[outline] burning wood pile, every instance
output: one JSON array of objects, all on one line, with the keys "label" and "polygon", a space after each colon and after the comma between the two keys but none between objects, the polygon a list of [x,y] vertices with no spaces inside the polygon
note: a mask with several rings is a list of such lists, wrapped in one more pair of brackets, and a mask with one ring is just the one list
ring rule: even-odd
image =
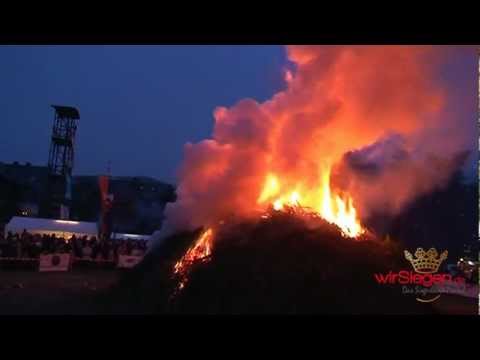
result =
[{"label": "burning wood pile", "polygon": [[[190,311],[182,308],[186,304],[199,306],[196,300],[188,300],[191,296],[202,297],[202,294],[191,295],[196,293],[205,291],[211,295],[214,304],[219,298],[235,296],[239,289],[233,289],[230,281],[250,288],[248,292],[253,297],[265,298],[264,288],[285,282],[285,294],[278,293],[275,302],[263,305],[274,309],[276,300],[285,301],[284,296],[289,293],[288,283],[295,277],[300,284],[306,279],[301,279],[302,273],[311,280],[318,281],[317,286],[322,286],[322,282],[329,282],[338,277],[344,277],[345,270],[353,277],[342,278],[346,285],[339,283],[324,290],[331,292],[328,297],[335,298],[349,291],[343,288],[338,295],[336,287],[348,286],[349,281],[355,282],[355,287],[362,283],[365,288],[362,292],[372,288],[371,276],[365,276],[369,269],[373,269],[384,263],[386,257],[391,261],[395,248],[390,244],[380,242],[372,232],[361,226],[355,236],[351,236],[352,232],[333,221],[326,219],[312,208],[303,206],[298,202],[285,202],[280,208],[274,202],[264,210],[259,212],[253,217],[232,219],[220,222],[199,232],[185,252],[175,263],[171,271],[173,286],[169,300],[174,312]],[[314,310],[292,301],[294,309],[284,310],[290,312]],[[217,288],[209,291],[209,284],[219,284],[228,285],[228,289]],[[358,270],[353,270],[364,260],[368,267],[363,266]],[[263,277],[262,286],[252,280]],[[282,265],[278,272],[275,271],[275,263]],[[252,269],[260,265],[262,270],[256,271]],[[363,282],[359,280],[359,273],[363,273]],[[212,312],[223,312],[216,308]],[[318,257],[318,263],[315,263],[314,257]],[[231,279],[224,277],[231,275]]]},{"label": "burning wood pile", "polygon": [[[136,278],[124,286],[125,290],[132,294],[132,304],[120,312],[128,311],[142,300],[142,311],[169,313],[346,313],[427,313],[434,310],[411,301],[410,296],[403,296],[398,288],[380,287],[374,281],[373,274],[405,269],[404,249],[422,245],[420,237],[409,245],[397,242],[398,236],[383,238],[362,224],[363,234],[354,238],[349,237],[335,224],[329,223],[309,207],[285,205],[280,211],[271,206],[250,218],[224,220],[209,228],[175,233],[166,239],[156,252],[149,254],[146,263],[134,271]],[[435,214],[429,222],[431,229],[438,227],[438,200],[446,201],[444,192],[439,192],[420,208],[421,213]],[[398,224],[406,231],[420,213],[412,208],[413,214]],[[454,182],[448,199],[458,197],[459,184]],[[451,218],[461,210],[442,207]],[[445,231],[451,228],[453,222],[441,227]],[[144,306],[144,302],[150,303],[149,307]],[[469,191],[463,196],[471,196]]]},{"label": "burning wood pile", "polygon": [[[355,216],[355,210],[351,204],[351,199],[347,208],[340,198],[337,198],[337,204],[341,204],[335,209],[340,209],[335,217],[332,210],[328,208],[331,204],[327,203],[327,212],[328,216],[325,217],[311,208],[302,206],[299,201],[299,193],[294,193],[288,201],[276,200],[268,207],[266,211],[262,211],[254,222],[265,223],[271,223],[286,216],[293,218],[301,222],[307,227],[311,229],[328,226],[333,232],[337,232],[347,239],[360,241],[365,240],[373,240],[374,238],[372,233],[361,227]],[[172,295],[173,299],[186,286],[191,266],[209,261],[212,254],[212,250],[216,233],[222,235],[231,231],[239,225],[234,223],[225,223],[225,221],[220,221],[215,229],[211,227],[203,231],[188,249],[181,259],[176,262],[173,269],[173,276],[177,279],[178,283]],[[260,197],[270,197],[264,193]],[[273,190],[267,188],[267,192]]]},{"label": "burning wood pile", "polygon": [[293,209],[285,208],[285,212],[273,210],[256,219],[241,220],[220,225],[215,230],[209,229],[202,231],[185,253],[170,270],[171,290],[167,312],[173,313],[348,313],[415,312],[416,304],[409,302],[408,298],[399,297],[397,291],[379,287],[372,279],[372,273],[394,269],[400,256],[392,244],[382,242],[366,231],[361,240],[346,237],[336,225],[315,217],[313,224],[309,218],[312,214],[306,211],[306,217],[292,213]]}]

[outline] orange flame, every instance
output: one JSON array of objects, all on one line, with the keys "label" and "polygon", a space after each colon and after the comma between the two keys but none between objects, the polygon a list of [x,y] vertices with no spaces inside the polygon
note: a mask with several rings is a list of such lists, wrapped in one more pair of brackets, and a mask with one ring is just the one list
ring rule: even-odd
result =
[{"label": "orange flame", "polygon": [[353,199],[349,196],[343,197],[333,192],[330,187],[330,169],[328,168],[322,175],[320,186],[315,190],[307,189],[299,190],[302,188],[301,184],[293,190],[282,191],[280,182],[275,174],[268,174],[262,191],[257,201],[258,204],[262,205],[268,203],[272,205],[274,210],[281,211],[286,206],[294,207],[302,205],[310,208],[328,222],[337,225],[345,236],[354,238],[364,233],[363,229],[360,222],[357,217],[357,211],[353,204]]}]

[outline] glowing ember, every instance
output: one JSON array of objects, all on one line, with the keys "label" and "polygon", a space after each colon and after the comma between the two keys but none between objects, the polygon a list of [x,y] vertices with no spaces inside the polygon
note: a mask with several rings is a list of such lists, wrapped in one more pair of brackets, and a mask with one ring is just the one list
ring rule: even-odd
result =
[{"label": "glowing ember", "polygon": [[301,202],[301,204],[310,208],[321,217],[330,223],[337,225],[345,236],[353,238],[365,233],[357,217],[357,212],[353,204],[353,199],[347,195],[343,197],[338,194],[332,192],[330,186],[330,169],[323,170],[322,182],[317,189],[299,191],[302,187],[300,183],[294,191],[282,191],[280,182],[274,174],[268,174],[263,190],[257,202],[259,204],[264,204],[268,203],[272,205],[274,210],[279,211],[284,210],[286,206],[291,207],[299,207]]}]

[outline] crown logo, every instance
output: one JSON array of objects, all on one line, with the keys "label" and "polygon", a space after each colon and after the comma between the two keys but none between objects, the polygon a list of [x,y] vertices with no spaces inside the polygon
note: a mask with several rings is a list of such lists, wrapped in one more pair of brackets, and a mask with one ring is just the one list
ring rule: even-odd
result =
[{"label": "crown logo", "polygon": [[442,262],[446,259],[448,255],[448,251],[446,250],[438,256],[438,251],[434,248],[432,248],[427,251],[424,251],[423,248],[418,248],[415,252],[415,259],[411,253],[406,250],[404,252],[406,259],[410,261],[414,269],[417,273],[421,273],[425,274],[437,272]]}]

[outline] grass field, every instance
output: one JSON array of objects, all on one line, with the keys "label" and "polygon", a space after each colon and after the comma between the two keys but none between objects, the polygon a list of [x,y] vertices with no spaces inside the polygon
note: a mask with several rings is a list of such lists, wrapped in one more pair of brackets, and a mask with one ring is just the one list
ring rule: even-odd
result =
[{"label": "grass field", "polygon": [[108,309],[102,306],[99,298],[102,293],[107,292],[109,288],[117,282],[121,273],[119,270],[97,269],[78,269],[70,272],[52,273],[41,273],[30,270],[0,270],[0,315],[82,315],[107,313]]},{"label": "grass field", "polygon": [[[41,273],[30,270],[0,270],[0,315],[117,315],[137,313],[149,314],[149,310],[136,309],[132,312],[129,307],[122,306],[121,301],[109,290],[117,284],[122,274],[121,270],[111,269],[75,269],[69,272],[53,273]],[[433,304],[434,313],[455,315],[478,315],[478,300],[455,296],[443,295],[438,301]],[[137,300],[141,297],[142,293],[136,293]]]}]

